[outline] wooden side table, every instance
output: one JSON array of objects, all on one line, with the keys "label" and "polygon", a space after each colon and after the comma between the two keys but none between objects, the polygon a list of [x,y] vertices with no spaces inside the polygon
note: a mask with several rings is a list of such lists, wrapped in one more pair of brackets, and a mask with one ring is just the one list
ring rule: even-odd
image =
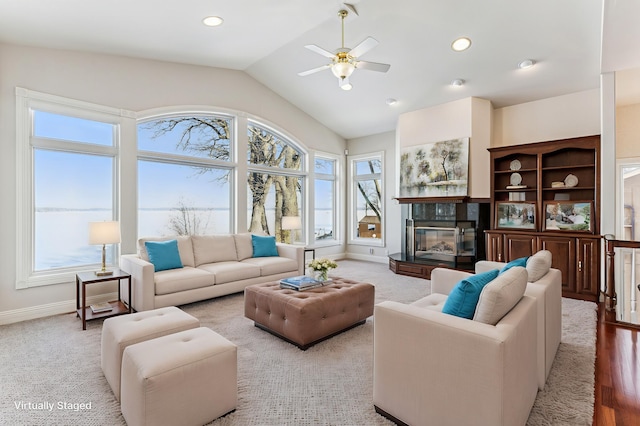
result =
[{"label": "wooden side table", "polygon": [[[128,313],[132,313],[131,300],[131,275],[116,268],[112,275],[102,276],[98,276],[93,272],[81,272],[76,274],[76,304],[77,316],[82,319],[83,330],[86,330],[86,321],[98,318],[104,318]],[[94,313],[90,306],[86,306],[86,285],[103,282],[118,281],[118,300],[109,302],[111,310],[103,312]],[[120,286],[123,279],[128,280],[128,305],[122,301]]]}]

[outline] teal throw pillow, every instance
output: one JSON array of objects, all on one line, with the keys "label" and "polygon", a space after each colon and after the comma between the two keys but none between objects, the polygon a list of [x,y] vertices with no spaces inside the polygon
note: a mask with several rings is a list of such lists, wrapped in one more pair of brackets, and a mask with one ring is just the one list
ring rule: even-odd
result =
[{"label": "teal throw pillow", "polygon": [[278,256],[275,238],[274,236],[264,236],[252,235],[253,257],[265,257]]},{"label": "teal throw pillow", "polygon": [[166,270],[181,268],[183,267],[180,257],[177,240],[170,240],[166,241],[146,241],[145,245],[150,262],[154,265],[155,272]]},{"label": "teal throw pillow", "polygon": [[472,319],[481,293],[485,285],[486,285],[498,276],[500,270],[497,269],[474,275],[460,281],[456,285],[449,294],[441,312],[448,314],[468,319]]},{"label": "teal throw pillow", "polygon": [[526,269],[526,265],[528,258],[529,257],[523,257],[511,261],[506,264],[500,271],[500,274],[504,273],[504,272],[513,267],[518,266],[525,267]]}]

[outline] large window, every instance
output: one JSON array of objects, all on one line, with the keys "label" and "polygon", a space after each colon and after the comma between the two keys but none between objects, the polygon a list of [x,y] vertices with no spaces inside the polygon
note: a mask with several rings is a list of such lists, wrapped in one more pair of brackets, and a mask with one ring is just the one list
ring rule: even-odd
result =
[{"label": "large window", "polygon": [[357,243],[376,245],[382,245],[383,239],[383,207],[382,203],[383,197],[382,174],[383,166],[381,152],[364,156],[355,156],[351,158],[352,193],[351,200],[351,218],[352,242]]},{"label": "large window", "polygon": [[[248,146],[247,158],[248,162],[248,205],[248,231],[256,233],[262,233],[276,236],[276,241],[292,243],[299,241],[304,241],[303,210],[303,192],[305,177],[303,170],[303,164],[304,156],[299,147],[287,138],[264,126],[252,122],[247,126]],[[294,217],[299,218],[299,229],[282,229],[283,217]]]},{"label": "large window", "polygon": [[329,242],[327,241],[335,242],[337,235],[337,231],[336,227],[337,221],[336,216],[337,208],[337,168],[338,162],[336,158],[316,155],[314,163],[314,239],[316,243]]},{"label": "large window", "polygon": [[226,116],[198,114],[182,114],[178,116],[166,116],[147,120],[138,124],[138,236],[226,234],[232,232],[233,219],[231,190],[232,158],[232,118]]},{"label": "large window", "polygon": [[[78,269],[89,269],[101,264],[101,246],[88,245],[88,230],[90,221],[117,220],[119,123],[119,111],[19,89],[17,93],[17,117],[18,131],[17,164],[21,173],[18,177],[18,198],[17,207],[18,243],[17,288],[51,284],[70,279]],[[107,249],[107,264],[117,264],[117,245],[109,245]]]}]

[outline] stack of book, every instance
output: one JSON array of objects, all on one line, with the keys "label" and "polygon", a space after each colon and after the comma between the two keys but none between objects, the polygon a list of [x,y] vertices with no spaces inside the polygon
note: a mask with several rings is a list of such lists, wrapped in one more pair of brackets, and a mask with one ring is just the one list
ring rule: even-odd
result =
[{"label": "stack of book", "polygon": [[323,283],[314,279],[313,277],[305,276],[297,276],[280,280],[280,287],[293,290],[300,291],[308,290],[313,288],[322,287]]},{"label": "stack of book", "polygon": [[90,307],[93,313],[109,312],[114,308],[108,302],[104,302],[102,303],[101,303],[90,305]]}]

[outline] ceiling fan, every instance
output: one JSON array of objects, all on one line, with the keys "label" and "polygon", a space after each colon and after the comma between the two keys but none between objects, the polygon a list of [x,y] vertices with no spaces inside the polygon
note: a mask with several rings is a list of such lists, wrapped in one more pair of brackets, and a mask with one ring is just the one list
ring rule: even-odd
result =
[{"label": "ceiling fan", "polygon": [[337,14],[341,17],[342,23],[342,47],[332,53],[316,45],[306,45],[305,48],[331,59],[331,63],[312,69],[298,73],[299,76],[306,76],[330,68],[333,73],[339,80],[339,87],[345,90],[351,90],[352,86],[348,79],[356,68],[380,72],[386,72],[391,68],[389,64],[361,61],[356,59],[377,45],[378,41],[371,37],[368,37],[352,49],[345,48],[344,43],[344,21],[348,14],[348,10],[340,10]]}]

